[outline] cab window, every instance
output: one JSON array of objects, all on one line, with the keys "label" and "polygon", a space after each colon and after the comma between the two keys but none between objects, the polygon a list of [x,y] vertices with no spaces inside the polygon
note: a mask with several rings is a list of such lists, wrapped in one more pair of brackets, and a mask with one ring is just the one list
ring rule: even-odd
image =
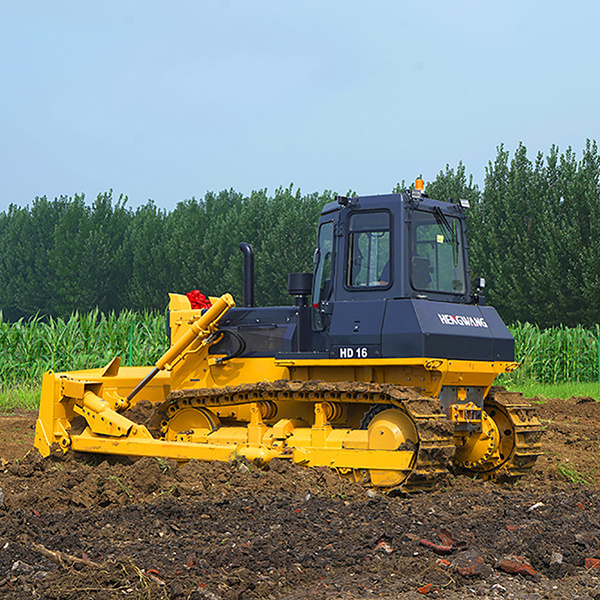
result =
[{"label": "cab window", "polygon": [[317,248],[315,254],[315,277],[313,285],[313,304],[317,306],[320,301],[329,299],[331,295],[333,283],[333,265],[334,221],[330,221],[321,224],[318,234]]},{"label": "cab window", "polygon": [[346,285],[352,288],[388,287],[391,283],[390,214],[386,211],[365,213],[356,213],[351,215],[349,223],[349,237],[347,263]]},{"label": "cab window", "polygon": [[432,212],[416,210],[412,213],[411,253],[410,270],[411,284],[414,290],[423,291],[434,291],[458,294],[465,294],[466,288],[464,257],[464,249],[461,224],[457,218],[445,214],[438,208]]}]

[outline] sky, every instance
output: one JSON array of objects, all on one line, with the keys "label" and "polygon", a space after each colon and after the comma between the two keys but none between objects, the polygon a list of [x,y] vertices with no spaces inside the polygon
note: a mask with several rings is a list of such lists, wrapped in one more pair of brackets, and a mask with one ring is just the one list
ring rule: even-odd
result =
[{"label": "sky", "polygon": [[115,199],[125,194],[132,209],[151,201],[169,211],[180,201],[231,188],[243,193],[292,185],[304,193],[351,190],[364,195],[390,192],[397,182],[423,176],[426,182],[461,160],[480,185],[501,144],[512,153],[522,141],[532,158],[556,145],[564,152],[570,145],[579,157],[587,139],[600,139],[600,2],[537,0],[423,0],[302,0],[193,0],[102,0],[0,0],[0,213],[11,204],[26,206],[36,198],[84,194],[88,202],[112,188]]}]

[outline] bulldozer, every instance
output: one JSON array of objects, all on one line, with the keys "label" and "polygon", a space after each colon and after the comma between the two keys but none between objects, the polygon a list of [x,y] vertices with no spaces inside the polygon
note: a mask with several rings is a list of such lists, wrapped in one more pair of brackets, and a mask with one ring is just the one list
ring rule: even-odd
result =
[{"label": "bulldozer", "polygon": [[[313,273],[290,273],[287,286],[294,305],[257,308],[254,299],[254,260],[251,246],[240,243],[244,258],[244,305],[236,307],[231,294],[211,298],[208,308],[195,308],[186,294],[171,294],[166,318],[170,347],[154,366],[123,366],[118,356],[101,369],[44,374],[35,445],[43,456],[68,451],[137,457],[161,457],[178,461],[225,461],[240,457],[266,466],[271,460],[287,460],[306,467],[327,467],[348,478],[380,489],[406,491],[430,489],[451,471],[486,479],[516,479],[528,473],[541,453],[541,427],[533,407],[518,394],[493,385],[498,375],[515,371],[514,339],[494,308],[486,305],[482,278],[471,287],[466,236],[467,201],[438,201],[427,196],[421,179],[403,193],[360,197],[338,196],[323,207],[319,220]],[[149,418],[139,419],[139,407],[148,407]]]}]

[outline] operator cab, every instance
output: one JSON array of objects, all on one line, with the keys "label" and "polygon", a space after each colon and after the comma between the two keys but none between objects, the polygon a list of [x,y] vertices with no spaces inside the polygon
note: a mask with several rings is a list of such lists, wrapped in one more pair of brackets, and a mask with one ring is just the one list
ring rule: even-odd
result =
[{"label": "operator cab", "polygon": [[313,288],[313,306],[323,308],[322,303],[338,300],[358,300],[367,294],[372,298],[417,298],[460,303],[472,303],[468,278],[468,261],[465,249],[465,213],[461,205],[437,201],[413,192],[409,193],[353,198],[341,198],[325,206],[320,219],[317,248],[315,255],[315,274]]},{"label": "operator cab", "polygon": [[429,357],[468,360],[514,360],[514,344],[512,337],[494,309],[483,305],[483,298],[478,291],[471,295],[466,239],[466,201],[459,203],[437,201],[426,196],[420,188],[402,193],[354,198],[339,197],[324,207],[319,224],[312,294],[312,348],[326,353],[329,358],[352,359]]}]

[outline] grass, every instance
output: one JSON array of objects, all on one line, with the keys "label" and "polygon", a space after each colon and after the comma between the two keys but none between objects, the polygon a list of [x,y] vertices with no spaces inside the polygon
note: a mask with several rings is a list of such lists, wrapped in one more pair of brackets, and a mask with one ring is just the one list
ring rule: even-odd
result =
[{"label": "grass", "polygon": [[515,339],[515,354],[521,366],[516,375],[528,379],[546,383],[556,383],[574,381],[598,381],[598,340],[600,336],[600,325],[594,330],[586,329],[581,326],[570,328],[560,326],[542,330],[535,325],[527,323],[518,323],[509,327]]},{"label": "grass", "polygon": [[600,383],[596,382],[577,382],[550,384],[546,383],[542,383],[532,380],[521,379],[517,381],[503,382],[498,382],[510,391],[515,391],[522,392],[526,398],[538,397],[542,399],[547,398],[559,398],[566,399],[574,396],[579,397],[591,397],[600,401]]},{"label": "grass", "polygon": [[121,356],[125,364],[153,364],[168,347],[165,332],[165,316],[157,313],[136,313],[128,310],[118,314],[103,314],[96,310],[85,314],[74,313],[68,319],[50,318],[46,320],[36,317],[26,321],[22,319],[15,323],[5,321],[0,311],[0,346],[2,353],[0,364],[0,386],[10,389],[24,383],[33,384],[41,380],[42,375],[46,370],[67,371],[104,366],[116,356]]},{"label": "grass", "polygon": [[[0,411],[11,411],[17,408],[38,408],[42,375],[46,370],[67,371],[104,366],[115,356],[121,356],[124,364],[153,365],[167,348],[164,314],[127,311],[117,314],[103,314],[96,310],[85,314],[74,313],[67,319],[44,319],[37,317],[12,323],[5,321],[0,310],[0,346],[2,353],[0,364]],[[514,373],[502,375],[496,382],[510,390],[521,391],[526,397],[555,398],[568,398],[572,396],[589,396],[600,400],[600,384],[598,380],[598,340],[600,336],[600,325],[593,330],[560,327],[543,330],[534,325],[517,323],[509,328],[515,339],[516,357],[522,366]]]},{"label": "grass", "polygon": [[38,383],[21,383],[10,385],[4,385],[0,387],[0,413],[14,412],[16,410],[37,410],[39,406],[40,395],[41,391],[41,381]]},{"label": "grass", "polygon": [[7,322],[0,311],[0,346],[2,353],[0,364],[0,412],[12,412],[17,409],[38,409],[42,377],[45,370],[68,371],[105,366],[114,356],[120,356],[125,364],[154,364],[168,347],[165,331],[165,315],[156,313],[125,311],[119,314],[103,314],[96,310],[85,314],[74,313],[67,319],[44,319],[35,317],[27,321]]},{"label": "grass", "polygon": [[588,485],[590,483],[582,473],[570,465],[568,465],[561,463],[558,467],[558,472],[566,479],[570,481],[575,484],[581,484]]}]

